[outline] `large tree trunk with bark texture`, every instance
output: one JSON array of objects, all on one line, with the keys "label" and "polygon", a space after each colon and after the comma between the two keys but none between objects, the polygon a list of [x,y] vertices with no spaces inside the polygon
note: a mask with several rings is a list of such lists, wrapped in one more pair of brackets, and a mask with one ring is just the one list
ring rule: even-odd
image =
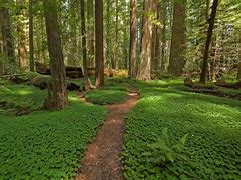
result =
[{"label": "large tree trunk with bark texture", "polygon": [[95,32],[96,30],[95,36],[96,42],[95,49],[96,75],[96,87],[99,88],[104,86],[104,57],[103,38],[103,0],[95,0]]},{"label": "large tree trunk with bark texture", "polygon": [[153,11],[153,7],[154,1],[152,0],[145,0],[144,3],[144,11],[145,13],[143,19],[143,26],[142,37],[141,48],[140,63],[137,75],[137,79],[140,80],[151,80],[151,66],[152,48],[152,29],[153,27],[151,19],[150,13],[154,13]]},{"label": "large tree trunk with bark texture", "polygon": [[3,54],[5,54],[7,56],[10,63],[15,63],[15,58],[14,45],[13,38],[11,33],[10,18],[9,11],[6,7],[2,6],[1,8],[0,6],[0,22],[2,37],[2,46]]},{"label": "large tree trunk with bark texture", "polygon": [[57,1],[55,0],[44,0],[44,10],[46,25],[47,37],[48,43],[48,47],[50,59],[50,66],[52,82],[53,96],[53,108],[59,109],[63,109],[64,108],[68,105],[68,101],[67,88],[65,71],[64,62],[61,43],[58,20],[57,11]]},{"label": "large tree trunk with bark texture", "polygon": [[137,1],[135,0],[131,0],[130,3],[131,8],[130,19],[130,40],[129,57],[129,76],[134,77],[136,77],[137,72],[137,58],[136,51],[137,43],[136,34],[137,28],[136,30],[137,22],[137,6],[136,8]]},{"label": "large tree trunk with bark texture", "polygon": [[171,47],[169,63],[169,73],[179,76],[182,75],[185,61],[184,61],[186,45],[186,33],[185,35],[186,29],[185,23],[186,13],[186,0],[174,0],[173,20],[172,29],[172,34]]}]

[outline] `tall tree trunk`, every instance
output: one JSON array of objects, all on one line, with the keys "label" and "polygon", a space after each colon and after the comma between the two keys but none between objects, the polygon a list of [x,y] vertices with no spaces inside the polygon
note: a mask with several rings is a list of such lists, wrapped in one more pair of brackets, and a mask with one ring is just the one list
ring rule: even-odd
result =
[{"label": "tall tree trunk", "polygon": [[14,45],[13,38],[11,33],[10,18],[9,11],[5,6],[1,6],[3,7],[0,7],[0,22],[2,39],[3,53],[7,56],[10,63],[15,63],[15,58]]},{"label": "tall tree trunk", "polygon": [[[160,27],[159,25],[155,25],[154,29],[155,33],[154,45],[156,45],[152,48],[154,49],[153,54],[153,68],[154,70],[158,70],[160,66]],[[156,19],[159,23],[160,21],[160,5],[158,1],[156,4]]]},{"label": "tall tree trunk", "polygon": [[124,7],[123,14],[125,16],[122,16],[123,22],[124,27],[123,25],[122,27],[123,35],[122,39],[123,37],[122,47],[122,51],[121,55],[122,53],[121,59],[120,61],[122,66],[120,67],[126,69],[126,70],[128,69],[129,55],[128,47],[129,45],[129,33],[128,31],[129,23],[127,14],[129,13],[129,7],[127,1],[122,1],[121,6],[122,7]]},{"label": "tall tree trunk", "polygon": [[88,28],[87,26],[88,34],[88,54],[89,60],[87,64],[89,65],[87,66],[94,67],[94,40],[95,42],[94,37],[94,5],[93,0],[88,0],[87,3],[87,10]]},{"label": "tall tree trunk", "polygon": [[103,37],[103,0],[95,0],[95,38],[96,40],[95,49],[96,75],[96,87],[99,88],[104,86],[104,61]]},{"label": "tall tree trunk", "polygon": [[151,19],[150,13],[153,13],[153,0],[145,0],[144,3],[144,10],[145,14],[143,18],[143,28],[142,35],[141,52],[140,63],[137,75],[137,79],[140,80],[151,80],[151,65],[152,47],[152,29],[153,27]]},{"label": "tall tree trunk", "polygon": [[46,26],[44,21],[44,17],[40,17],[40,25],[41,29],[40,27],[41,35],[41,48],[40,52],[41,62],[46,63],[46,53],[45,55],[46,51],[46,47],[45,38],[46,34],[45,33],[44,26]]},{"label": "tall tree trunk", "polygon": [[17,29],[18,35],[18,54],[19,64],[19,68],[23,70],[26,68],[26,59],[27,51],[26,44],[25,27],[25,23],[24,4],[24,0],[19,0],[17,1],[18,11],[17,13],[18,17]]},{"label": "tall tree trunk", "polygon": [[179,76],[182,75],[185,61],[184,60],[184,56],[186,44],[186,34],[185,36],[186,28],[185,24],[186,12],[186,0],[174,0],[173,20],[172,29],[172,33],[171,48],[169,64],[169,73]]},{"label": "tall tree trunk", "polygon": [[82,41],[82,47],[83,63],[83,70],[84,78],[85,90],[87,90],[92,86],[90,81],[88,77],[87,64],[87,53],[86,40],[85,19],[85,0],[81,0],[81,27],[82,31],[81,29]]},{"label": "tall tree trunk", "polygon": [[163,0],[162,9],[162,23],[163,25],[161,39],[162,37],[161,53],[161,70],[164,71],[165,71],[166,55],[167,54],[166,50],[167,46],[166,35],[167,17],[167,12],[168,0]]},{"label": "tall tree trunk", "polygon": [[33,8],[32,10],[33,6],[33,0],[29,0],[29,51],[30,67],[30,71],[32,71],[33,73],[34,69],[34,53],[33,48],[34,50],[33,37]]},{"label": "tall tree trunk", "polygon": [[218,4],[218,0],[213,0],[212,8],[211,9],[211,13],[210,17],[208,21],[209,26],[208,27],[207,36],[206,40],[204,53],[203,56],[203,62],[201,72],[200,79],[200,83],[205,83],[206,81],[207,75],[208,61],[209,49],[212,37],[213,30],[215,21],[216,13]]},{"label": "tall tree trunk", "polygon": [[106,1],[107,5],[106,3],[106,63],[108,67],[114,69],[115,67],[114,62],[114,58],[112,58],[112,52],[111,54],[112,50],[112,45],[111,28],[111,14],[110,9],[111,11],[111,6],[112,2],[110,1]]},{"label": "tall tree trunk", "polygon": [[136,5],[137,1],[135,0],[131,0],[130,3],[131,8],[130,17],[130,39],[129,56],[129,76],[134,77],[136,77],[137,71],[137,62],[136,49],[137,43],[136,34],[137,28],[136,30],[137,22],[137,9]]},{"label": "tall tree trunk", "polygon": [[[157,37],[156,32],[156,24],[153,24],[152,35],[152,50],[151,65],[151,71],[155,70],[156,69],[155,65],[156,67],[155,57],[156,51],[155,53],[156,49],[156,35]],[[153,12],[154,12],[153,16],[155,19],[156,21],[157,11],[157,2],[154,0],[153,3],[154,3],[153,6]]]},{"label": "tall tree trunk", "polygon": [[119,0],[115,0],[116,9],[115,20],[116,21],[115,24],[116,22],[115,27],[115,48],[114,55],[115,65],[115,69],[119,69],[120,68],[119,55]]},{"label": "tall tree trunk", "polygon": [[52,82],[53,94],[53,107],[57,109],[61,109],[65,108],[68,104],[67,86],[66,81],[66,77],[64,63],[63,55],[60,36],[58,20],[57,11],[57,1],[55,0],[44,0],[43,2],[44,8],[44,12],[46,24],[47,37],[49,54],[50,58],[50,66]]}]

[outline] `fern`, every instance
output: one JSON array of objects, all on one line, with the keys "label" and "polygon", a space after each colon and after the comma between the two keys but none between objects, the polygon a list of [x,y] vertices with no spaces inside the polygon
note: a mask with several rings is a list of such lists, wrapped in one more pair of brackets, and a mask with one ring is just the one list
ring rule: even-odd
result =
[{"label": "fern", "polygon": [[182,155],[182,151],[186,142],[187,134],[184,135],[177,143],[173,144],[170,143],[170,139],[168,135],[168,131],[167,128],[164,128],[161,135],[162,136],[157,138],[156,142],[149,144],[147,144],[149,151],[146,152],[141,155],[148,157],[146,159],[148,163],[152,163],[157,165],[164,166],[177,160],[182,159],[186,159],[184,155]]}]

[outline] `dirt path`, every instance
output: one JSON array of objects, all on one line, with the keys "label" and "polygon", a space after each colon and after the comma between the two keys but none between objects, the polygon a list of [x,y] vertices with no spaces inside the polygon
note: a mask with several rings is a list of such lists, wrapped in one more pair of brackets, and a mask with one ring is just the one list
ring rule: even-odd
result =
[{"label": "dirt path", "polygon": [[137,93],[129,93],[129,97],[127,101],[122,104],[114,105],[108,105],[106,106],[109,111],[107,118],[102,127],[98,130],[96,138],[88,147],[84,157],[81,163],[81,168],[75,180],[123,180],[122,165],[120,158],[120,154],[122,149],[125,123],[124,118],[128,112],[136,103],[139,97]]}]

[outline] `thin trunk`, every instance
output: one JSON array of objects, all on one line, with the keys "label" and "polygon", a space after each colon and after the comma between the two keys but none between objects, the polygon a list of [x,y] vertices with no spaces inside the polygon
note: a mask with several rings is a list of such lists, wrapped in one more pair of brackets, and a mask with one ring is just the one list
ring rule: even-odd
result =
[{"label": "thin trunk", "polygon": [[135,0],[131,0],[130,5],[131,5],[130,22],[130,40],[129,57],[129,76],[134,77],[136,77],[137,71],[137,67],[136,69],[137,64],[136,47],[137,41],[136,37],[136,33],[137,29],[136,30],[137,22],[137,9],[136,5],[137,1]]},{"label": "thin trunk", "polygon": [[[155,57],[156,51],[155,53],[156,49],[156,35],[157,37],[156,30],[156,26],[158,25],[154,24],[153,23],[152,36],[152,50],[151,65],[151,69],[152,71],[156,69],[156,64],[155,60],[156,61]],[[153,14],[156,19],[157,10],[156,7],[157,9],[157,5],[156,1],[152,2],[154,3],[153,6],[154,14]]]},{"label": "thin trunk", "polygon": [[95,36],[96,42],[95,49],[96,75],[96,87],[99,88],[103,87],[104,85],[104,61],[103,37],[103,0],[95,0]]},{"label": "thin trunk", "polygon": [[34,69],[34,53],[33,48],[34,50],[33,39],[33,13],[32,8],[33,4],[33,0],[29,0],[29,50],[30,66],[30,71],[32,71],[33,73]]},{"label": "thin trunk", "polygon": [[115,69],[119,69],[120,68],[119,55],[119,0],[115,0],[116,6],[116,10],[115,14],[116,12],[115,21],[116,21],[115,28],[115,48],[114,55],[115,65]]},{"label": "thin trunk", "polygon": [[40,21],[41,33],[41,53],[40,51],[41,57],[41,62],[46,63],[47,61],[46,62],[46,57],[45,52],[46,54],[46,50],[45,46],[46,48],[45,44],[46,46],[45,41],[45,37],[44,24],[45,26],[44,18],[40,17]]},{"label": "thin trunk", "polygon": [[43,2],[44,8],[44,12],[46,24],[47,37],[48,47],[50,59],[50,68],[52,81],[53,97],[53,108],[60,109],[61,109],[65,108],[68,104],[67,86],[66,81],[66,76],[65,71],[63,54],[62,50],[60,34],[59,29],[58,19],[57,12],[57,1],[55,0],[44,0]]},{"label": "thin trunk", "polygon": [[212,37],[213,31],[215,20],[218,3],[218,0],[214,0],[213,3],[211,10],[211,14],[209,19],[208,22],[209,26],[208,27],[207,36],[206,40],[204,53],[203,56],[203,61],[201,73],[200,78],[200,83],[204,83],[206,82],[206,78],[208,65],[208,61],[209,49]]},{"label": "thin trunk", "polygon": [[87,63],[89,67],[94,67],[94,49],[95,51],[94,43],[95,39],[94,41],[94,4],[93,0],[87,0],[87,13],[88,25],[87,29],[88,27],[88,55],[89,59],[88,63]]},{"label": "thin trunk", "polygon": [[[156,50],[152,51],[154,52],[153,56],[154,60],[153,58],[154,65],[153,63],[154,70],[158,70],[160,66],[160,27],[159,25],[155,25],[155,40],[154,38],[155,44],[154,42],[155,46],[152,48]],[[158,2],[156,5],[156,19],[159,23],[160,19],[160,6]]]},{"label": "thin trunk", "polygon": [[85,90],[87,90],[92,86],[90,81],[88,77],[87,64],[87,53],[86,40],[85,19],[85,0],[81,0],[81,24],[82,40],[82,47],[83,63],[83,70],[84,78]]},{"label": "thin trunk", "polygon": [[26,58],[27,52],[26,43],[25,28],[24,7],[24,0],[19,0],[17,1],[18,5],[18,10],[17,15],[19,16],[18,19],[17,27],[18,37],[18,51],[19,67],[22,71],[23,70],[26,68]]},{"label": "thin trunk", "polygon": [[167,47],[166,33],[167,19],[166,21],[167,17],[167,7],[168,3],[167,0],[163,0],[162,15],[162,25],[163,23],[162,33],[161,37],[162,37],[161,56],[161,70],[164,71],[165,71],[166,55],[167,54],[166,49],[167,48],[166,45]]},{"label": "thin trunk", "polygon": [[108,67],[114,69],[114,58],[112,58],[112,52],[111,54],[112,50],[112,45],[111,28],[111,11],[110,13],[111,7],[111,1],[107,1],[106,4],[107,2],[106,17],[106,63]]}]

